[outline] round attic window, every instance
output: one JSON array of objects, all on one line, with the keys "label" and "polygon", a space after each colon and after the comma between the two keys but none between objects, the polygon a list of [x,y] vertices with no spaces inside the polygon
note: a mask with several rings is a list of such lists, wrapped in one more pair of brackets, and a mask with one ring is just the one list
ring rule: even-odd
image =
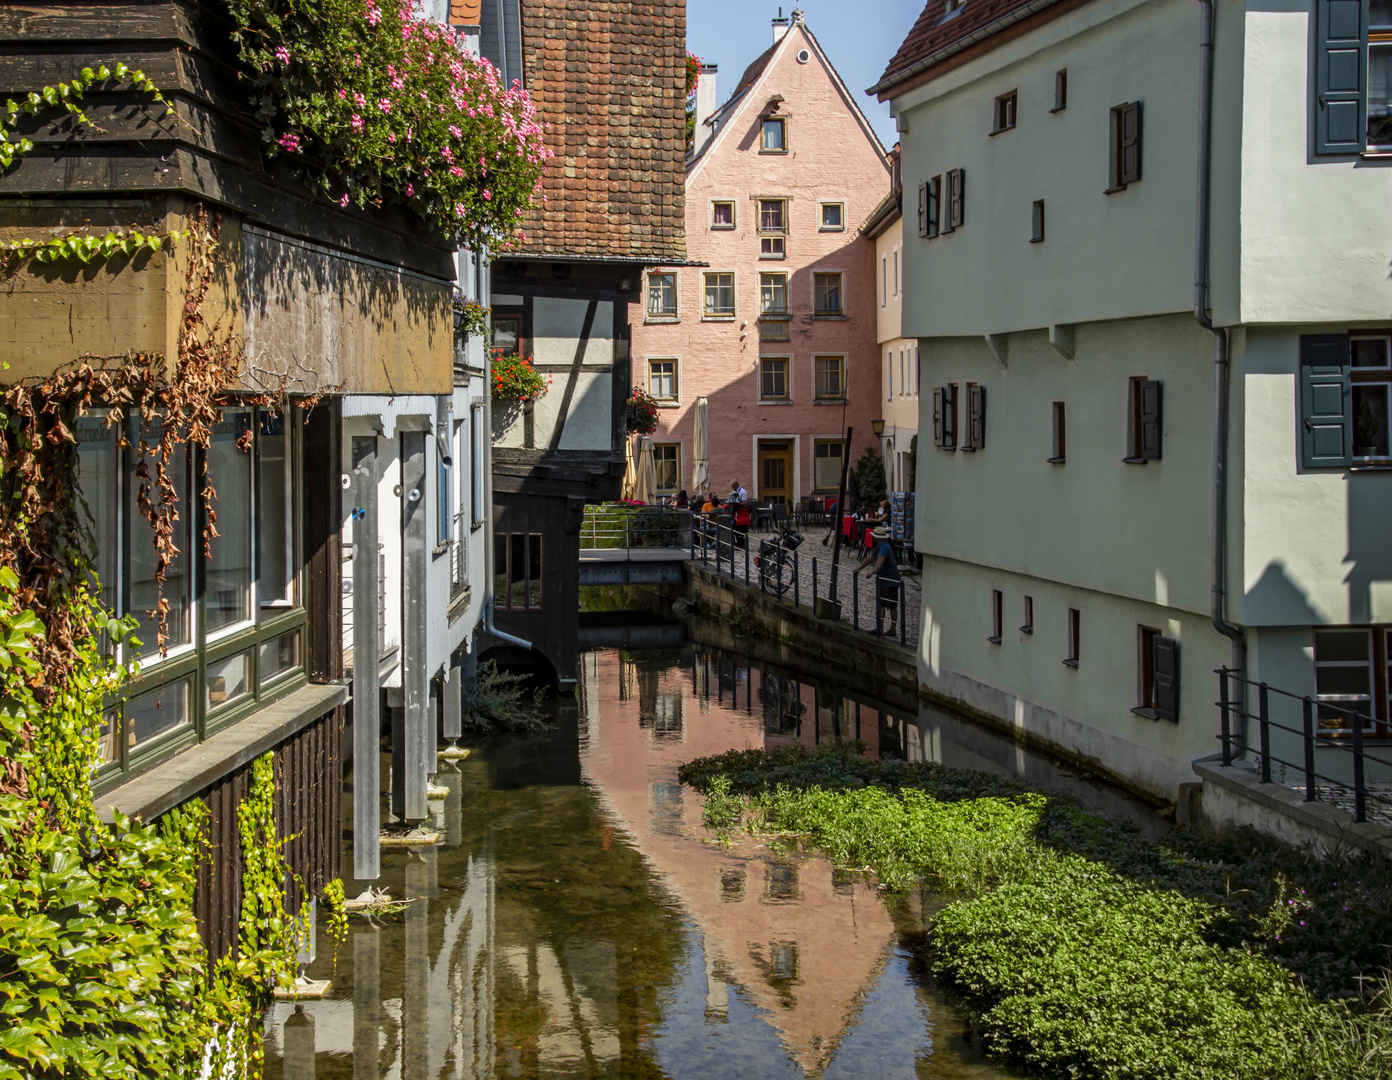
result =
[{"label": "round attic window", "polygon": [[799,63],[807,63],[810,59],[810,52],[805,49],[801,49],[797,54],[796,58]]}]

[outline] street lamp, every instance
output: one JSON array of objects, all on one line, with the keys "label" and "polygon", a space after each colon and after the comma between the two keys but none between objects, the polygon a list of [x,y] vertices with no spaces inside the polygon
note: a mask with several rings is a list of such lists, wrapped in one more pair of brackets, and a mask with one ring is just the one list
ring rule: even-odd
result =
[{"label": "street lamp", "polygon": [[885,421],[883,418],[878,418],[871,421],[873,434],[877,437],[882,437],[884,433]]}]

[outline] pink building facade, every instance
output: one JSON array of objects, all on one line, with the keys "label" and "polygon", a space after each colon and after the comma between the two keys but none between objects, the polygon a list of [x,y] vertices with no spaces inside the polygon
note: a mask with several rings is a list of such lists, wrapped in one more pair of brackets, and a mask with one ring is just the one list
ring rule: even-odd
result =
[{"label": "pink building facade", "polygon": [[653,435],[660,493],[694,492],[694,417],[697,398],[708,398],[710,490],[723,498],[736,479],[758,500],[794,504],[802,497],[835,493],[841,469],[844,426],[854,427],[851,464],[864,447],[877,444],[869,422],[881,413],[876,323],[875,245],[856,228],[882,198],[890,175],[886,152],[817,42],[796,12],[791,20],[775,20],[773,45],[746,70],[728,101],[714,110],[713,69],[704,69],[698,95],[696,135],[686,174],[686,230],[689,260],[706,266],[657,267],[646,274],[641,308],[633,317],[633,374],[659,402],[660,422]]}]

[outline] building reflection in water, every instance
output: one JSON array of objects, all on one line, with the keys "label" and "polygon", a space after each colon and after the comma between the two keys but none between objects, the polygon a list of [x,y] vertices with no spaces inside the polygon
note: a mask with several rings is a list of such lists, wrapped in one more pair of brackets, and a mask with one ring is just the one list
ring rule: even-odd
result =
[{"label": "building reflection in water", "polygon": [[[683,1078],[839,1076],[988,1078],[1004,1074],[975,1060],[963,1039],[934,1039],[935,1024],[961,1024],[925,982],[924,968],[881,898],[858,877],[820,861],[741,842],[725,848],[705,841],[699,796],[676,779],[681,762],[738,748],[861,739],[872,752],[914,757],[919,747],[915,722],[781,672],[696,650],[644,655],[605,650],[584,655],[575,706],[541,739],[500,742],[436,776],[446,794],[430,805],[443,838],[438,847],[383,854],[383,883],[412,904],[373,923],[354,918],[328,1001],[275,1004],[266,1021],[267,1077],[414,1080],[598,1076]],[[333,973],[332,949],[324,949],[309,973],[321,979]],[[913,914],[908,932],[914,941],[922,922]]]}]

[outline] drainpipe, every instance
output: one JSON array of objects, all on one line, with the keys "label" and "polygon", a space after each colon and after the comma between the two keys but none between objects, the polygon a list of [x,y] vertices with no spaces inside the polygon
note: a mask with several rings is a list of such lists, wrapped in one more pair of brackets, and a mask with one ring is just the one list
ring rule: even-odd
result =
[{"label": "drainpipe", "polygon": [[[1231,339],[1226,329],[1214,325],[1209,314],[1210,163],[1216,0],[1199,0],[1201,16],[1200,57],[1199,123],[1196,188],[1197,197],[1194,257],[1194,316],[1198,324],[1214,335],[1213,449],[1211,487],[1212,534],[1210,539],[1211,619],[1214,628],[1232,642],[1232,667],[1245,679],[1247,667],[1247,643],[1242,629],[1227,620],[1227,559],[1228,541],[1227,486],[1231,361]],[[1238,718],[1234,730],[1239,745],[1246,746],[1245,687],[1237,687]]]}]

